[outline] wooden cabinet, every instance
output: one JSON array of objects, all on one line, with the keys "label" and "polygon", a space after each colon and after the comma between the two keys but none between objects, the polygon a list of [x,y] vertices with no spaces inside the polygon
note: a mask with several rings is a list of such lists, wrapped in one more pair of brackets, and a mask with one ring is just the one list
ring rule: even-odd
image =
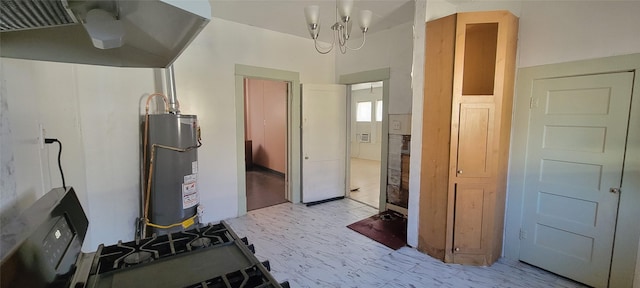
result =
[{"label": "wooden cabinet", "polygon": [[421,171],[421,187],[418,249],[446,262],[477,265],[490,265],[500,257],[502,246],[502,238],[512,105],[517,37],[518,19],[507,11],[460,13],[428,22],[426,31],[425,78]]}]

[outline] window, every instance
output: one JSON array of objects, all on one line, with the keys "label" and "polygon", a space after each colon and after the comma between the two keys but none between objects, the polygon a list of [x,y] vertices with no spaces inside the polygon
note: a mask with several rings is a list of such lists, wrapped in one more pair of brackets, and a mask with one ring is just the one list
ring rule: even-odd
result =
[{"label": "window", "polygon": [[356,121],[359,122],[371,122],[372,116],[372,102],[358,102],[357,104]]},{"label": "window", "polygon": [[377,122],[381,122],[382,120],[383,113],[382,109],[383,105],[382,100],[377,100],[376,103],[376,120]]}]

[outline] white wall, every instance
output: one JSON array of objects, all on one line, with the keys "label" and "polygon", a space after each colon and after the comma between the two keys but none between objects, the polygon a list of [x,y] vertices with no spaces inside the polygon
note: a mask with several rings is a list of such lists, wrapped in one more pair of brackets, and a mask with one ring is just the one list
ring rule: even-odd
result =
[{"label": "white wall", "polygon": [[[520,17],[517,67],[523,67],[634,53],[640,52],[640,39],[638,32],[640,25],[640,1],[484,1],[464,2],[453,9],[451,4],[436,0],[430,0],[425,7],[426,19],[431,20],[457,12],[505,9]],[[419,175],[412,173],[411,177],[408,228],[408,244],[417,246],[417,212],[411,214],[412,210],[417,211],[419,198]],[[423,94],[422,88],[415,85],[413,103],[414,103],[412,139],[412,148],[421,148],[421,136],[416,136],[422,129],[422,110],[415,107],[422,104]],[[412,157],[411,171],[420,171],[420,157]],[[635,287],[640,287],[640,265],[636,265],[636,276]],[[424,54],[424,47],[416,42],[414,54]],[[423,71],[414,68],[414,79],[423,79]],[[414,56],[414,65],[423,65],[424,59]],[[416,11],[416,25],[421,25],[418,18],[420,11]],[[417,149],[412,149],[414,156]],[[640,253],[637,261],[640,263]]]},{"label": "white wall", "polygon": [[13,150],[12,131],[10,125],[7,95],[7,88],[6,81],[4,77],[4,63],[0,61],[0,200],[0,228],[7,224],[26,204],[21,204],[21,199],[17,197],[15,173],[15,159]]},{"label": "white wall", "polygon": [[[51,144],[41,151],[38,142],[38,123],[43,123],[48,135],[63,140],[63,165],[67,184],[75,188],[89,217],[90,229],[84,251],[94,251],[99,243],[113,244],[118,240],[132,240],[134,235],[134,221],[139,212],[139,121],[142,97],[162,88],[154,69],[117,68],[8,59],[2,58],[2,103],[7,102],[8,119],[2,113],[2,163],[14,156],[15,173],[6,173],[3,164],[2,181],[11,190],[1,192],[2,214],[7,217],[25,208],[51,188],[60,186],[56,160],[57,147]],[[204,220],[210,222],[237,216],[236,136],[234,64],[243,64],[299,72],[302,82],[331,83],[335,80],[333,55],[317,55],[310,40],[217,19],[213,19],[174,64],[178,96],[183,114],[197,114],[202,129],[203,145],[199,152],[199,181],[200,199],[206,210]],[[12,141],[6,144],[4,135],[11,135]],[[4,127],[9,124],[10,134]]]},{"label": "white wall", "polygon": [[422,133],[424,77],[425,31],[425,25],[429,9],[427,0],[416,0],[415,6],[414,23],[413,50],[412,89],[411,136],[412,134],[411,148],[408,207],[407,224],[407,244],[414,247],[418,246],[418,227],[420,192],[420,178],[422,151]]},{"label": "white wall", "polygon": [[[151,69],[124,69],[83,65],[76,65],[76,84],[70,89],[77,89],[76,100],[79,104],[79,120],[83,145],[77,149],[85,155],[86,190],[77,192],[86,194],[89,200],[89,243],[85,244],[85,250],[92,251],[100,243],[114,243],[122,239],[133,239],[135,220],[139,212],[140,195],[139,180],[139,147],[140,143],[139,116],[143,111],[147,95],[160,89],[160,81],[154,81],[155,72]],[[74,167],[73,162],[66,164],[66,167]],[[51,123],[58,126],[56,122]]]},{"label": "white wall", "polygon": [[520,18],[519,67],[525,67],[553,63],[635,53],[640,52],[640,1],[582,1],[578,2],[568,1],[527,1],[522,4],[522,14]]},{"label": "white wall", "polygon": [[83,65],[77,65],[23,60],[3,59],[3,78],[6,82],[10,125],[12,132],[16,187],[14,197],[3,197],[2,202],[18,201],[21,211],[52,188],[62,186],[57,165],[57,144],[50,144],[40,149],[38,129],[40,123],[46,131],[46,137],[58,138],[63,144],[62,163],[67,186],[73,186],[91,222],[85,248],[94,249],[101,242],[112,243],[120,239],[131,239],[134,231],[133,224],[138,212],[138,121],[139,101],[143,94],[154,90],[153,69],[120,69]]},{"label": "white wall", "polygon": [[[370,31],[366,38],[366,43],[362,49],[357,51],[349,51],[345,54],[341,54],[337,51],[336,64],[336,76],[384,68],[390,68],[390,77],[389,90],[390,88],[388,114],[406,114],[411,113],[411,101],[412,97],[411,80],[411,75],[413,48],[413,22],[408,22],[383,31]],[[350,41],[360,44],[361,38],[355,38]]]},{"label": "white wall", "polygon": [[[39,135],[40,123],[46,132],[44,137],[57,138],[63,143],[62,161],[66,184],[80,190],[86,191],[84,157],[79,118],[76,82],[76,70],[70,65],[18,60],[2,59],[3,79],[5,85],[10,129],[12,133],[12,149],[14,160],[15,173],[9,176],[16,183],[15,190],[10,196],[3,193],[2,203],[15,203],[19,211],[27,207],[34,201],[52,188],[62,186],[57,164],[58,144],[48,144],[41,149]],[[85,208],[89,205],[86,193],[81,193],[77,196]]]},{"label": "white wall", "polygon": [[456,5],[444,0],[431,0],[426,2],[426,10],[424,22],[430,21],[436,19],[456,13],[458,8]]}]

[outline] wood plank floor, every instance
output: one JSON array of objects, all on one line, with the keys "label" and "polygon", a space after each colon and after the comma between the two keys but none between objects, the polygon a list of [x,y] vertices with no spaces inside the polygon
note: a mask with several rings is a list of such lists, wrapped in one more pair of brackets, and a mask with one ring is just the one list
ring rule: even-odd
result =
[{"label": "wood plank floor", "polygon": [[412,248],[406,247],[394,251],[358,233],[346,228],[347,225],[375,214],[377,209],[349,199],[344,199],[310,207],[299,204],[286,203],[252,211],[244,216],[227,220],[239,236],[246,236],[255,246],[257,257],[261,260],[270,260],[272,273],[278,281],[288,280],[292,287],[428,287],[546,287],[586,287],[553,274],[519,262],[502,259],[490,267],[463,266],[454,264],[445,264]]},{"label": "wood plank floor", "polygon": [[351,158],[350,177],[350,190],[358,189],[350,192],[349,197],[357,201],[362,202],[373,207],[379,207],[380,186],[380,168],[381,162],[379,161],[357,158]]}]

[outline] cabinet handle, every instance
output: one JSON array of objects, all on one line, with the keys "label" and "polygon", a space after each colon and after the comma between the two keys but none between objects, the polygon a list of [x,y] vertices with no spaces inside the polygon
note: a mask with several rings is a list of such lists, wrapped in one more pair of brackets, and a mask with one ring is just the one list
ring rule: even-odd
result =
[{"label": "cabinet handle", "polygon": [[457,170],[457,174],[462,174],[463,172],[463,170]]},{"label": "cabinet handle", "polygon": [[455,252],[459,252],[461,250],[459,249],[461,248],[458,247],[454,248],[454,250]]}]

